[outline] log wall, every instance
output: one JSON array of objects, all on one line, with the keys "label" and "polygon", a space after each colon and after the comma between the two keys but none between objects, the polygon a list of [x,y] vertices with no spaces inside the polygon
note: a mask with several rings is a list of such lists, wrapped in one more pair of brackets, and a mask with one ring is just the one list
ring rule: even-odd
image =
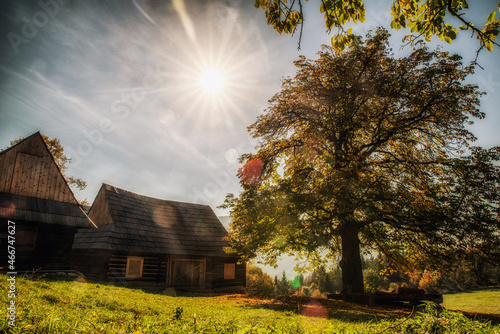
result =
[{"label": "log wall", "polygon": [[[115,284],[129,287],[144,288],[164,288],[166,285],[166,280],[168,261],[165,256],[153,255],[127,254],[125,253],[113,253],[109,259],[107,271],[108,281]],[[127,256],[138,256],[144,258],[142,274],[142,277],[138,278],[126,278]]]},{"label": "log wall", "polygon": [[[155,254],[143,254],[105,251],[101,250],[82,250],[78,249],[73,251],[72,262],[72,269],[80,271],[89,279],[97,281],[106,281],[121,286],[136,288],[163,289],[169,287],[179,290],[202,291],[212,291],[212,290],[235,287],[241,287],[246,285],[246,264],[236,265],[236,274],[234,280],[230,280],[224,279],[224,263],[236,263],[236,259],[231,257],[225,258],[207,258],[180,256],[171,256]],[[194,284],[181,280],[174,282],[173,277],[175,275],[172,264],[177,260],[177,263],[184,263],[178,260],[203,260],[203,271],[202,284]],[[127,256],[136,256],[144,258],[142,276],[141,278],[126,278]]]},{"label": "log wall", "polygon": [[[216,289],[232,287],[241,287],[246,286],[246,264],[237,264],[237,258],[231,257],[218,257],[220,258],[215,258],[210,261],[211,280],[210,289]],[[235,279],[224,279],[224,263],[235,263]]]}]

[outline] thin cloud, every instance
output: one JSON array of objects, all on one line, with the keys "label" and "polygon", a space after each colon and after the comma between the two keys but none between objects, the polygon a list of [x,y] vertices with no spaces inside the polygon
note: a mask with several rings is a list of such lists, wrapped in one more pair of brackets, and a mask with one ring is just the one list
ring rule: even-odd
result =
[{"label": "thin cloud", "polygon": [[145,18],[154,25],[156,25],[156,23],[144,10],[138,3],[137,0],[132,0],[132,2],[134,5]]}]

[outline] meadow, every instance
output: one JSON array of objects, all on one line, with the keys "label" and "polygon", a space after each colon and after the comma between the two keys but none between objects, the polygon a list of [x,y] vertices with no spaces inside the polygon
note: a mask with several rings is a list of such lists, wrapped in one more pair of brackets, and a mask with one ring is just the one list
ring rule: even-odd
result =
[{"label": "meadow", "polygon": [[485,289],[480,289],[467,291],[459,293],[455,293],[445,294],[444,297],[443,306],[451,310],[459,310],[473,313],[477,312],[478,313],[495,314],[500,316],[500,288],[489,288]]},{"label": "meadow", "polygon": [[[438,313],[431,305],[428,311],[409,318],[410,309],[405,309],[361,306],[340,301],[304,299],[294,297],[270,299],[251,298],[245,295],[202,295],[188,294],[169,296],[158,293],[74,280],[50,280],[18,277],[15,284],[16,319],[14,327],[10,326],[8,316],[0,319],[0,333],[107,333],[111,334],[124,333],[144,334],[151,333],[357,333],[500,333],[500,326],[468,319],[460,313],[446,311]],[[9,295],[10,286],[5,275],[0,275],[0,299],[5,311],[12,299]]]}]

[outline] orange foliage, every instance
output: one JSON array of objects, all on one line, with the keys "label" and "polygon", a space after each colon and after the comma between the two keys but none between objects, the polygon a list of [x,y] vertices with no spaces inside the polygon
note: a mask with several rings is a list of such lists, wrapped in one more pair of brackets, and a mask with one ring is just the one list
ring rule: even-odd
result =
[{"label": "orange foliage", "polygon": [[245,183],[251,185],[256,185],[260,181],[261,175],[263,168],[263,161],[259,158],[254,158],[247,161],[245,165],[238,170],[238,177]]}]

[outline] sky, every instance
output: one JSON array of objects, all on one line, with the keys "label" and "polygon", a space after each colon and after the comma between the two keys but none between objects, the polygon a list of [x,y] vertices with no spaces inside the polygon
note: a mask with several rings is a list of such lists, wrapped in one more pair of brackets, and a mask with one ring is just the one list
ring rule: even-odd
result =
[{"label": "sky", "polygon": [[[0,148],[6,148],[13,139],[28,136],[38,131],[52,138],[58,138],[72,161],[67,174],[87,180],[87,188],[82,191],[74,190],[76,197],[92,202],[103,182],[151,197],[210,205],[220,217],[229,213],[217,207],[223,203],[226,194],[240,192],[237,174],[239,155],[253,151],[256,143],[246,130],[266,108],[271,97],[279,91],[282,78],[296,73],[293,63],[301,54],[314,59],[322,44],[329,44],[332,34],[327,34],[319,10],[306,8],[301,50],[298,50],[298,35],[280,35],[267,25],[263,11],[255,9],[253,0],[198,1],[168,0],[133,0],[83,1],[61,0],[20,1],[7,0],[0,3]],[[500,145],[500,51],[497,47],[493,53],[482,51],[477,59],[481,67],[467,80],[488,94],[481,99],[481,109],[487,115],[470,128],[479,140],[474,144],[486,147]],[[390,0],[366,1],[367,19],[363,25],[353,26],[356,34],[362,35],[380,25],[390,26]],[[431,47],[441,45],[443,50],[462,55],[466,64],[475,59],[478,42],[468,33],[462,33],[451,46],[434,37]],[[476,22],[484,24],[487,15],[496,8],[496,0],[478,0],[467,14]],[[225,78],[219,93],[211,93],[200,83],[204,72],[214,68]],[[410,53],[409,47],[400,49],[405,32],[389,30],[394,54],[398,57]],[[310,6],[318,7],[316,0],[310,0]]]}]

